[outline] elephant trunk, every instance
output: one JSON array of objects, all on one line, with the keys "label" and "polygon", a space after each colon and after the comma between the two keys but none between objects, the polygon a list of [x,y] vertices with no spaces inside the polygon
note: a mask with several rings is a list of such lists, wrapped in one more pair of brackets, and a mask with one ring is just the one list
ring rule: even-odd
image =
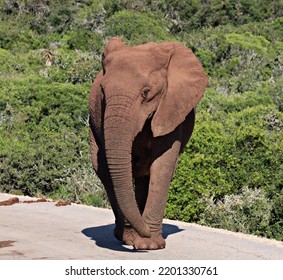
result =
[{"label": "elephant trunk", "polygon": [[141,237],[150,237],[150,230],[144,221],[140,213],[135,197],[132,180],[132,160],[131,156],[134,131],[130,128],[133,127],[132,120],[118,115],[114,112],[119,112],[118,108],[111,106],[111,112],[105,114],[104,131],[106,156],[110,174],[118,204],[123,214],[126,219]]}]

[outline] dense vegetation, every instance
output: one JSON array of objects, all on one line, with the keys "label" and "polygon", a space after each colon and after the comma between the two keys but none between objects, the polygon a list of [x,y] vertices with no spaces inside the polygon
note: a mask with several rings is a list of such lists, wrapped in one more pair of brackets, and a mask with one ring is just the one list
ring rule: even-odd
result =
[{"label": "dense vegetation", "polygon": [[198,108],[196,127],[192,138],[181,157],[170,191],[166,213],[168,218],[199,223],[283,240],[283,94],[282,57],[283,51],[283,2],[275,0],[241,0],[237,1],[221,0],[149,0],[145,1],[131,0],[64,0],[3,0],[0,4],[0,191],[30,195],[42,195],[105,207],[107,203],[102,186],[94,174],[89,159],[88,134],[88,95],[91,84],[100,68],[100,56],[105,42],[112,36],[121,36],[126,43],[133,45],[153,41],[159,42],[171,40],[177,40],[191,47],[202,63],[210,80],[210,85]]}]

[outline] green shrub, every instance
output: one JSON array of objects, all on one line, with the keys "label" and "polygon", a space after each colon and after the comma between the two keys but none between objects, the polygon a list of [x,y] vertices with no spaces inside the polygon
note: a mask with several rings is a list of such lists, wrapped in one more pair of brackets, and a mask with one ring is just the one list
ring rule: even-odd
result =
[{"label": "green shrub", "polygon": [[[1,137],[0,153],[1,161],[0,165],[1,175],[2,189],[9,191],[13,189],[20,189],[24,194],[35,195],[39,193],[51,193],[57,190],[67,183],[67,179],[71,172],[68,171],[81,164],[89,162],[88,143],[87,145],[88,133],[86,123],[88,113],[87,106],[87,101],[88,91],[82,87],[69,85],[53,84],[51,85],[43,79],[23,79],[16,82],[12,80],[3,82],[1,86],[2,90],[0,94],[1,121],[0,125]],[[77,162],[76,157],[81,158],[81,162]]]},{"label": "green shrub", "polygon": [[1,65],[0,72],[0,77],[3,78],[8,75],[15,72],[18,68],[17,64],[16,63],[16,59],[9,51],[2,49],[0,49],[0,61]]},{"label": "green shrub", "polygon": [[88,83],[90,84],[94,79],[96,75],[99,71],[101,66],[100,60],[100,56],[96,55],[96,53],[89,52],[85,52],[78,50],[74,52],[70,50],[64,49],[59,49],[54,51],[54,62],[52,67],[46,68],[42,71],[40,73],[42,76],[47,78],[52,82],[77,84]]},{"label": "green shrub", "polygon": [[252,22],[257,22],[276,18],[282,16],[283,5],[281,1],[258,0],[234,1],[228,1],[212,0],[208,1],[194,0],[184,1],[186,0],[163,0],[161,1],[150,1],[151,9],[166,14],[166,18],[170,23],[170,29],[173,34],[177,34],[189,30],[204,27],[216,27],[222,25],[232,24],[238,26]]},{"label": "green shrub", "polygon": [[106,21],[106,36],[121,36],[128,40],[132,43],[136,44],[140,44],[148,42],[153,40],[158,42],[172,39],[166,29],[162,27],[162,20],[149,15],[136,12],[132,11],[128,11],[124,10],[116,13]]},{"label": "green shrub", "polygon": [[29,50],[36,49],[41,47],[41,42],[36,33],[30,29],[26,22],[19,22],[12,20],[0,22],[0,27],[1,31],[0,36],[0,48],[2,48],[10,51],[14,51],[18,53],[21,52],[25,52]]},{"label": "green shrub", "polygon": [[227,40],[228,44],[233,45],[239,46],[241,48],[251,50],[251,49],[256,51],[257,52],[265,52],[267,51],[270,44],[270,42],[263,37],[261,36],[255,36],[248,32],[247,32],[243,34],[228,34],[225,36]]},{"label": "green shrub", "polygon": [[265,192],[259,189],[250,189],[245,186],[239,194],[226,195],[222,200],[216,199],[213,197],[207,198],[205,204],[207,205],[201,216],[200,224],[207,225],[218,228],[223,228],[228,230],[250,234],[256,234],[263,235],[267,230],[270,222],[272,205]]},{"label": "green shrub", "polygon": [[87,30],[76,30],[72,31],[69,31],[66,35],[67,43],[70,49],[73,50],[90,51],[97,52],[97,53],[102,51],[102,41],[100,36],[91,31]]}]

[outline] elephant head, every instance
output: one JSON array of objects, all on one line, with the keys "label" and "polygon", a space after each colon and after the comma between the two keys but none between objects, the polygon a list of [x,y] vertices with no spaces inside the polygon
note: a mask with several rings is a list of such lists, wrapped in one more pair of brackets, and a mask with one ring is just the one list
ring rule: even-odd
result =
[{"label": "elephant head", "polygon": [[199,62],[190,49],[177,43],[172,42],[159,44],[151,43],[134,47],[126,46],[119,38],[113,38],[108,43],[104,51],[102,60],[103,70],[100,74],[100,94],[103,101],[104,113],[103,121],[104,129],[105,152],[108,166],[118,203],[125,217],[129,222],[142,237],[150,237],[150,232],[148,227],[144,222],[139,211],[132,186],[132,160],[131,155],[133,142],[138,133],[142,130],[146,121],[151,121],[151,128],[153,137],[159,137],[170,133],[176,129],[200,100],[207,85],[207,80],[204,72]]}]

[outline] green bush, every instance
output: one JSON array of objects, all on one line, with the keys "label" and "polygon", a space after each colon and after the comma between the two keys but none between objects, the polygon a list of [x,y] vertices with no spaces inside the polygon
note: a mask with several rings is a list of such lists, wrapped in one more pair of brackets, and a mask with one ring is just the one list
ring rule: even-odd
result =
[{"label": "green bush", "polygon": [[183,0],[163,0],[161,1],[148,1],[152,10],[160,12],[166,15],[167,20],[170,22],[170,29],[173,34],[185,32],[188,30],[204,27],[215,27],[221,25],[232,24],[238,26],[252,22],[257,22],[276,18],[282,16],[283,5],[281,1],[257,0],[233,1],[209,0],[211,1],[191,0],[187,1]]},{"label": "green bush", "polygon": [[65,44],[63,48],[47,49],[48,52],[52,53],[54,59],[52,67],[45,67],[44,51],[39,54],[34,54],[29,56],[29,59],[35,60],[40,58],[41,62],[39,64],[37,60],[37,66],[39,65],[41,66],[36,68],[34,64],[35,69],[32,69],[40,76],[47,79],[51,82],[66,83],[79,84],[88,83],[89,87],[94,78],[100,69],[100,57],[94,52],[86,52],[78,50],[75,51],[69,50]]},{"label": "green bush", "polygon": [[32,30],[31,30],[26,22],[19,22],[11,20],[1,21],[0,24],[1,33],[0,34],[0,48],[19,53],[20,52],[24,52],[42,47],[41,42],[38,37],[36,33]]},{"label": "green bush", "polygon": [[205,225],[209,225],[218,228],[224,228],[233,231],[251,234],[257,234],[261,235],[268,231],[268,226],[270,222],[271,216],[272,205],[265,192],[259,189],[251,189],[244,187],[239,194],[226,195],[222,200],[211,198],[207,198],[205,202],[207,206],[201,216],[200,224]]},{"label": "green bush", "polygon": [[12,73],[17,72],[15,71],[19,68],[18,67],[16,64],[16,60],[14,56],[9,51],[2,49],[0,49],[0,62],[2,66],[1,65],[0,74],[1,78],[5,78],[3,77],[8,76]]},{"label": "green bush", "polygon": [[121,36],[128,40],[132,43],[136,44],[140,44],[148,42],[153,40],[158,42],[172,39],[169,34],[163,26],[162,28],[162,20],[154,17],[147,14],[143,14],[138,12],[124,10],[116,13],[106,21],[106,35],[111,36]]},{"label": "green bush", "polygon": [[73,30],[75,31],[71,31],[67,32],[66,36],[66,40],[68,45],[71,50],[92,51],[97,53],[102,51],[102,41],[100,36],[91,31],[87,30]]},{"label": "green bush", "polygon": [[270,44],[271,43],[262,36],[255,36],[248,32],[247,32],[243,34],[228,34],[225,36],[227,40],[228,44],[238,46],[243,49],[251,50],[251,49],[256,51],[257,52],[265,52],[267,51]]},{"label": "green bush", "polygon": [[[64,185],[69,175],[68,170],[80,165],[84,162],[88,162],[87,130],[86,121],[88,113],[87,108],[87,101],[88,91],[81,87],[69,85],[54,84],[50,85],[42,79],[24,79],[14,82],[13,80],[2,82],[1,100],[0,104],[1,112],[1,143],[0,147],[1,164],[0,164],[2,188],[7,191],[14,189],[20,189],[24,194],[35,195],[39,193],[52,193]],[[82,162],[77,163],[76,157],[82,158]]]}]

